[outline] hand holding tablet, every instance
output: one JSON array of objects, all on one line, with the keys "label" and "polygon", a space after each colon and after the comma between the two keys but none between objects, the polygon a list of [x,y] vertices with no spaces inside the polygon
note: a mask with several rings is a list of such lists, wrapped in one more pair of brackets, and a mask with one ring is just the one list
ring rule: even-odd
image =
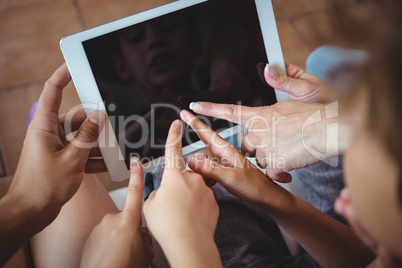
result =
[{"label": "hand holding tablet", "polygon": [[[187,108],[188,102],[201,100],[255,106],[268,105],[287,98],[287,94],[268,88],[259,80],[255,67],[258,62],[265,61],[276,67],[279,72],[286,73],[271,2],[263,0],[243,0],[199,1],[182,0],[66,37],[61,42],[61,47],[81,100],[87,113],[96,109],[105,111],[108,115],[107,127],[99,139],[99,145],[110,174],[114,181],[126,180],[129,176],[129,160],[131,156],[138,156],[143,163],[145,171],[162,164],[160,157],[164,155],[164,148],[169,127],[174,120],[179,119],[180,110]],[[201,118],[204,122],[225,137],[234,135],[243,129],[224,120]],[[202,144],[191,130],[185,129],[183,136],[183,152],[187,154],[201,148]],[[152,109],[158,109],[161,115],[149,114]],[[135,137],[127,140],[127,136]]]}]

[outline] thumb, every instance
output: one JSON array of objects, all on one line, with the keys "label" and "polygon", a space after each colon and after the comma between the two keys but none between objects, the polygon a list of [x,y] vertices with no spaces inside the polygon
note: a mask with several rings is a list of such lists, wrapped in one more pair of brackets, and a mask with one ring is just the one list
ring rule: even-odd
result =
[{"label": "thumb", "polygon": [[292,175],[289,173],[278,170],[270,169],[272,168],[267,167],[266,169],[266,173],[269,178],[275,181],[282,183],[288,183],[292,182]]},{"label": "thumb", "polygon": [[304,92],[306,88],[311,87],[311,83],[305,80],[298,78],[294,78],[290,76],[286,75],[279,74],[273,67],[267,64],[264,71],[264,77],[266,81],[270,86],[274,88],[285,92],[289,94],[293,98],[297,98],[300,92]]},{"label": "thumb", "polygon": [[92,148],[96,147],[96,140],[98,139],[100,131],[102,130],[105,124],[106,118],[105,114],[100,111],[93,111],[88,117],[81,125],[77,133],[67,146],[65,150],[71,153],[76,158],[80,159],[84,158],[87,159]]}]

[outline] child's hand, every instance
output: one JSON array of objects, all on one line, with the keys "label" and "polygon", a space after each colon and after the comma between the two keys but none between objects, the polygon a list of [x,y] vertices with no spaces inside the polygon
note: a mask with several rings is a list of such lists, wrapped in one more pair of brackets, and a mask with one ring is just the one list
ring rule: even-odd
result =
[{"label": "child's hand", "polygon": [[214,267],[221,266],[220,261],[219,254],[214,241],[214,234],[218,219],[219,209],[211,189],[207,187],[203,179],[199,174],[185,170],[183,162],[181,138],[182,140],[182,124],[178,119],[172,123],[166,143],[165,160],[165,167],[161,183],[160,188],[152,193],[144,204],[144,214],[149,228],[152,234],[160,244],[169,262],[172,267]]},{"label": "child's hand", "polygon": [[181,114],[182,119],[194,130],[207,147],[208,153],[204,156],[197,154],[188,157],[187,164],[190,169],[200,174],[206,179],[212,179],[218,182],[234,195],[251,205],[262,208],[275,207],[276,202],[281,203],[283,195],[286,191],[274,183],[255,166],[240,152],[232,145],[207,126],[193,115],[187,111],[183,110]]},{"label": "child's hand", "polygon": [[143,170],[140,162],[138,158],[132,158],[131,163],[131,172],[125,206],[123,210],[119,213],[106,215],[103,219],[94,229],[88,238],[84,248],[80,267],[148,267],[152,260],[153,254],[152,240],[146,229],[141,227],[141,209],[143,193]]}]

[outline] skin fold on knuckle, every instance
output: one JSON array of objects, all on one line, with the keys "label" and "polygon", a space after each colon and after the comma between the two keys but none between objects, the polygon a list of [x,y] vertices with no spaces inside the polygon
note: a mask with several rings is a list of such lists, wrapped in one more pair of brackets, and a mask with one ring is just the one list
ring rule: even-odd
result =
[{"label": "skin fold on knuckle", "polygon": [[230,117],[231,119],[234,116],[236,108],[236,105],[232,104],[228,104],[230,105],[226,105],[225,108],[225,115]]},{"label": "skin fold on knuckle", "polygon": [[274,121],[274,122],[271,123],[276,123],[275,121],[278,120],[279,120],[282,115],[283,117],[283,113],[282,111],[287,109],[283,106],[285,105],[281,103],[280,104],[276,104],[272,106],[271,107],[270,113],[270,117],[269,119]]},{"label": "skin fold on knuckle", "polygon": [[53,78],[49,78],[51,79],[46,80],[44,84],[44,89],[46,90],[50,88],[54,87],[58,89],[62,89],[58,86],[51,80]]},{"label": "skin fold on knuckle", "polygon": [[136,194],[142,193],[142,187],[139,185],[135,183],[131,184],[129,184],[127,190],[127,194],[134,195],[138,195]]},{"label": "skin fold on knuckle", "polygon": [[205,166],[205,168],[207,172],[206,173],[211,175],[215,177],[218,172],[218,164],[216,162],[212,161],[205,161],[206,168]]},{"label": "skin fold on knuckle", "polygon": [[280,76],[277,80],[277,81],[281,87],[286,88],[287,88],[291,85],[292,81],[292,78],[288,76],[284,75]]},{"label": "skin fold on knuckle", "polygon": [[266,117],[267,113],[267,107],[265,106],[261,106],[256,108],[257,110],[257,111],[256,115],[260,117]]},{"label": "skin fold on knuckle", "polygon": [[86,127],[82,127],[77,134],[77,137],[82,137],[86,140],[91,141],[95,141],[97,138],[99,134],[99,132],[98,127],[92,126],[84,126]]}]

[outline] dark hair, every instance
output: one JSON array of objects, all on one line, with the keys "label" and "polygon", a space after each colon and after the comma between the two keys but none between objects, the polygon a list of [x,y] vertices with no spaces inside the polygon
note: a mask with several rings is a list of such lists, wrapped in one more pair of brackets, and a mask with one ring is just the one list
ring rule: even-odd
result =
[{"label": "dark hair", "polygon": [[[367,112],[367,126],[374,135],[379,138],[400,168],[402,167],[402,144],[401,140],[402,128],[402,8],[402,0],[362,0],[352,4],[346,0],[332,0],[331,12],[333,28],[337,30],[337,37],[341,37],[344,44],[363,49],[369,53],[370,58],[364,65],[359,67],[357,82],[363,85],[369,101],[369,108]],[[399,199],[402,206],[402,173],[399,169]]]}]

